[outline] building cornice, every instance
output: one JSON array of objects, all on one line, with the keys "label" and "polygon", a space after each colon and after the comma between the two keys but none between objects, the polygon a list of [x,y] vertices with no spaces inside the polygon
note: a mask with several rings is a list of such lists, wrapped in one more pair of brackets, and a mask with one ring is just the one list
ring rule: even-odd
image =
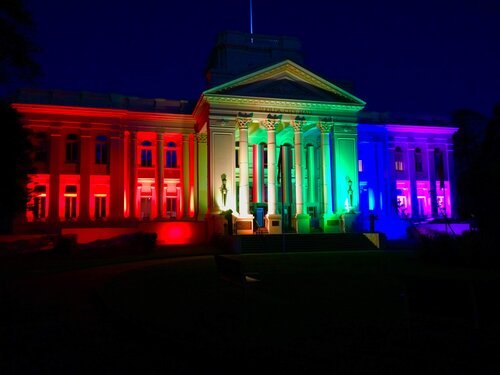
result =
[{"label": "building cornice", "polygon": [[204,97],[210,105],[253,106],[264,112],[307,114],[330,112],[356,113],[363,109],[364,104],[350,104],[330,102],[322,102],[303,100],[296,100],[292,99],[282,100],[274,98],[253,97],[239,96],[229,96],[218,94],[205,94]]}]

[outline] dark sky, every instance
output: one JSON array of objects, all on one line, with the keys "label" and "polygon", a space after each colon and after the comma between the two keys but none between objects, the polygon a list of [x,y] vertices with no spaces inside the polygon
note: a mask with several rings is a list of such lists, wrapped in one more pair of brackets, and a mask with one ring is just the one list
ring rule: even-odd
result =
[{"label": "dark sky", "polygon": [[[355,95],[366,101],[368,110],[446,115],[458,108],[471,108],[489,116],[494,103],[500,103],[500,0],[451,1],[439,0],[401,1],[267,0],[254,0],[254,33],[299,36],[305,53],[307,68],[326,79],[353,82]],[[177,99],[196,99],[204,89],[203,70],[218,32],[229,30],[249,31],[249,0],[214,0],[210,1],[170,0],[113,1],[109,0],[24,0],[32,13],[37,26],[35,37],[42,50],[38,58],[44,72],[39,87]]]}]

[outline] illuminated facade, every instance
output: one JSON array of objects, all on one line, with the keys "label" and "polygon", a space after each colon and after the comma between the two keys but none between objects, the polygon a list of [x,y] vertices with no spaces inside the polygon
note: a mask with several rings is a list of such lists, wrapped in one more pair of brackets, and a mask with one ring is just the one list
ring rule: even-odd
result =
[{"label": "illuminated facade", "polygon": [[[228,233],[227,215],[231,209],[235,234],[291,232],[306,233],[313,231],[336,232],[346,230],[363,230],[368,212],[380,217],[425,219],[453,214],[453,174],[451,137],[456,128],[433,125],[381,123],[360,112],[366,103],[346,91],[314,74],[288,59],[277,62],[261,59],[259,54],[244,67],[252,73],[243,73],[245,69],[223,68],[222,53],[216,51],[208,70],[211,88],[204,92],[194,107],[185,101],[149,100],[110,95],[31,91],[22,93],[14,107],[24,115],[25,125],[33,130],[36,172],[31,177],[32,196],[25,220],[32,226],[62,226],[67,232],[76,231],[89,239],[102,238],[139,229],[158,231],[160,242],[179,243],[202,241],[214,234]],[[286,56],[276,53],[275,61],[291,55],[296,61],[301,59],[291,39],[278,39]],[[251,47],[260,52],[269,39],[252,37]],[[245,36],[245,34],[225,34],[224,38]],[[239,40],[240,47],[249,40]]]}]

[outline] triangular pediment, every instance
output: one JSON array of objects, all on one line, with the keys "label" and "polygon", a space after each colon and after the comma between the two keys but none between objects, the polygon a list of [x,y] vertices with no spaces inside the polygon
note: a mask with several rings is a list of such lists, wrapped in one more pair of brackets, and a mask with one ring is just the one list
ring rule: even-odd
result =
[{"label": "triangular pediment", "polygon": [[215,87],[206,91],[204,95],[230,96],[292,100],[351,104],[365,106],[365,102],[330,82],[325,80],[311,72],[289,60],[286,60],[282,62]]}]

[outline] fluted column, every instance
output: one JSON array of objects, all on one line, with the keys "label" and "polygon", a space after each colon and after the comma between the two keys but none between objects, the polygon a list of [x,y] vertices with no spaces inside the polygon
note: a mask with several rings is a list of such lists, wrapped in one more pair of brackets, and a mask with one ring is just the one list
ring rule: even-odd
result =
[{"label": "fluted column", "polygon": [[135,131],[130,132],[130,182],[129,180],[130,186],[130,195],[129,193],[130,199],[129,204],[130,214],[129,218],[133,219],[137,218],[137,209],[136,205],[137,193],[137,163],[136,159],[137,145],[137,135]]},{"label": "fluted column", "polygon": [[85,222],[90,220],[90,182],[91,166],[94,161],[91,148],[92,148],[91,138],[90,134],[81,134],[80,180],[80,205],[79,220]]},{"label": "fluted column", "polygon": [[239,131],[239,168],[240,172],[239,183],[239,212],[240,216],[248,216],[249,212],[249,183],[248,160],[248,127],[251,122],[251,117],[246,114],[239,114],[237,120],[237,124]]},{"label": "fluted column", "polygon": [[182,137],[183,142],[182,145],[182,163],[181,167],[182,175],[182,209],[181,216],[187,218],[189,214],[190,196],[190,186],[189,179],[191,171],[190,170],[190,161],[189,157],[190,153],[190,148],[189,135],[185,133]]},{"label": "fluted column", "polygon": [[323,120],[318,123],[318,127],[321,133],[321,138],[322,166],[322,181],[323,203],[323,214],[332,214],[332,195],[331,172],[331,161],[330,138],[330,133],[333,123],[330,121]]},{"label": "fluted column", "polygon": [[63,147],[61,136],[60,134],[54,131],[51,135],[50,148],[50,167],[49,198],[49,211],[48,220],[53,223],[60,220],[59,216],[60,186],[60,173],[62,149]]},{"label": "fluted column", "polygon": [[302,177],[302,128],[305,123],[305,118],[303,117],[297,116],[295,120],[291,122],[294,129],[294,139],[295,161],[295,185],[296,214],[298,215],[303,213],[303,195],[302,184],[303,186]]},{"label": "fluted column", "polygon": [[157,189],[157,218],[160,219],[163,217],[163,211],[164,189],[164,140],[163,133],[157,133],[157,171],[156,175],[157,179],[156,183]]},{"label": "fluted column", "polygon": [[268,142],[267,146],[268,160],[268,214],[272,215],[276,214],[276,137],[275,130],[281,119],[280,116],[275,116],[269,115],[265,122],[265,126],[267,130],[267,134]]},{"label": "fluted column", "polygon": [[197,169],[197,200],[198,220],[204,220],[208,210],[208,166],[207,143],[207,133],[196,133],[196,147]]}]

